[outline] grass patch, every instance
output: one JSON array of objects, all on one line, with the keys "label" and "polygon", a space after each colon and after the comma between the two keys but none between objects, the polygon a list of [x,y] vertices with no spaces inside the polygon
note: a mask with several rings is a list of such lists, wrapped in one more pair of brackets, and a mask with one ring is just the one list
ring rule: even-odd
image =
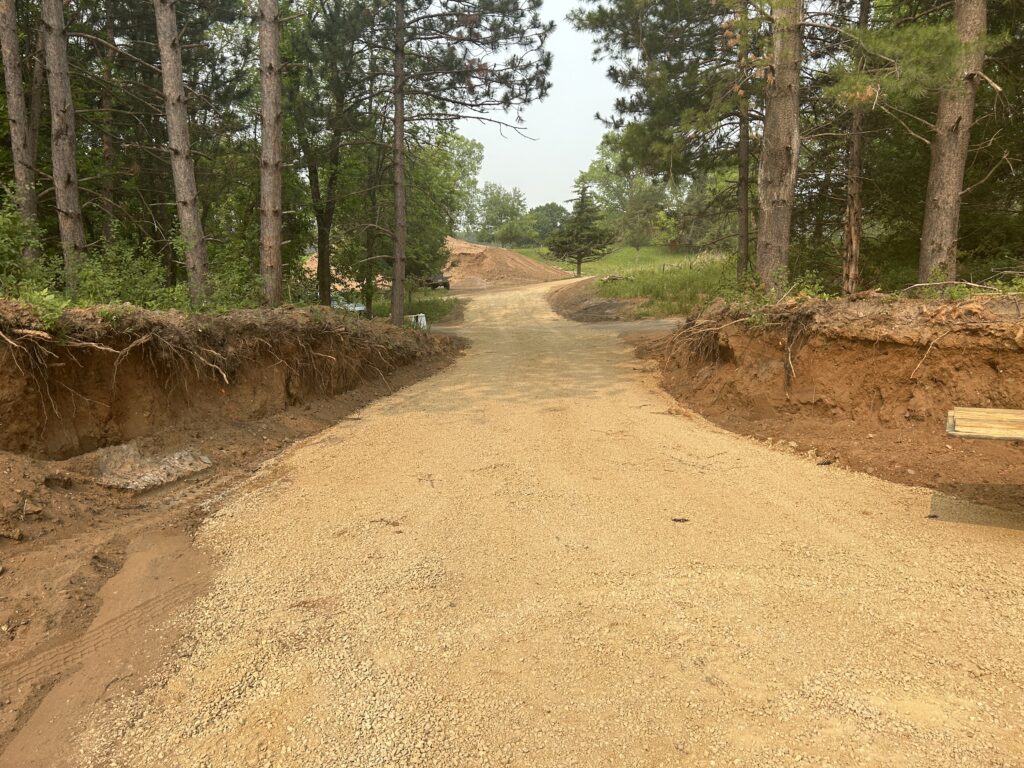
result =
[{"label": "grass patch", "polygon": [[[627,246],[619,246],[605,258],[598,261],[583,264],[582,269],[583,276],[603,276],[645,270],[661,269],[663,266],[672,267],[685,264],[695,259],[693,255],[676,252],[665,246],[645,246],[638,250]],[[548,258],[546,247],[532,247],[517,250],[521,253],[541,263],[563,269],[572,269],[573,265]]]},{"label": "grass patch", "polygon": [[[439,295],[439,292],[431,290],[415,290],[405,305],[405,315],[424,314],[429,324],[442,322],[451,317],[457,318],[461,309],[462,300],[446,295]],[[382,301],[374,301],[373,312],[375,317],[390,317],[390,302],[389,297]]]},{"label": "grass patch", "polygon": [[636,310],[639,315],[649,317],[658,317],[687,314],[695,307],[720,296],[728,296],[737,294],[737,289],[734,260],[721,254],[704,254],[691,257],[676,263],[665,263],[658,267],[650,267],[621,271],[622,280],[598,281],[597,289],[600,296],[607,298],[627,299],[640,298],[647,299],[647,303]]},{"label": "grass patch", "polygon": [[[623,278],[597,282],[598,296],[611,299],[646,299],[646,304],[637,308],[636,315],[644,317],[660,317],[687,314],[695,307],[721,296],[734,296],[738,294],[734,258],[720,253],[685,254],[676,252],[665,246],[646,246],[638,250],[627,246],[620,246],[603,259],[582,265],[583,276],[609,277],[614,276]],[[565,268],[566,264],[548,258],[546,248],[522,248],[520,252],[542,263]]]}]

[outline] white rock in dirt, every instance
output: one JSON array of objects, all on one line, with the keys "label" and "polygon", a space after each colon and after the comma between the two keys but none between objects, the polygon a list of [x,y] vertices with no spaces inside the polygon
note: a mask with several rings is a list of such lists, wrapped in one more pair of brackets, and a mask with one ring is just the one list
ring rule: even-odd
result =
[{"label": "white rock in dirt", "polygon": [[84,473],[92,477],[97,484],[106,487],[137,491],[146,490],[170,483],[206,470],[214,463],[210,458],[197,452],[185,450],[165,455],[146,455],[135,441],[124,444],[100,449],[80,458],[77,462]]}]

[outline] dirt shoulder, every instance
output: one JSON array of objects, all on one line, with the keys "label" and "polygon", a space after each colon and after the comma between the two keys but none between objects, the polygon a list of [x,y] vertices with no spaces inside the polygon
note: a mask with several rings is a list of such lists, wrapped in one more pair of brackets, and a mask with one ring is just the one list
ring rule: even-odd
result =
[{"label": "dirt shoulder", "polygon": [[1024,447],[1021,443],[959,439],[945,435],[946,412],[955,406],[1024,408],[1024,326],[1016,302],[1000,299],[954,303],[869,299],[814,301],[774,307],[754,317],[719,305],[688,321],[669,337],[640,345],[640,354],[658,360],[665,388],[683,404],[729,430],[771,440],[792,451],[810,453],[823,463],[834,463],[901,483],[937,489],[945,493],[1021,512],[1024,526]]},{"label": "dirt shoulder", "polygon": [[[133,346],[117,378],[100,364],[112,365],[117,354],[88,347],[57,348],[57,339],[33,338],[52,345],[53,355],[72,354],[84,365],[59,368],[62,382],[109,414],[118,412],[117,402],[146,414],[160,406],[165,414],[179,411],[158,430],[61,460],[0,451],[0,721],[0,752],[21,734],[17,760],[0,765],[47,765],[46,748],[66,742],[59,730],[75,720],[74,707],[85,707],[140,686],[147,670],[180,635],[155,631],[158,624],[201,592],[208,577],[207,563],[190,548],[195,527],[263,464],[287,446],[344,419],[374,400],[434,374],[451,364],[462,345],[456,338],[412,336],[414,347],[402,348],[390,331],[370,327],[365,333],[382,347],[362,370],[336,358],[319,367],[308,359],[232,358],[236,386],[193,379],[186,398],[173,402],[178,389],[159,387],[160,378],[133,365],[129,356],[146,344]],[[4,398],[21,392],[23,420],[34,412],[30,377],[17,384],[17,373],[5,373]],[[310,355],[328,354],[325,342],[314,335]],[[85,434],[112,441],[120,432],[109,428]],[[303,368],[313,374],[336,378],[315,383],[302,378]],[[18,319],[22,334],[6,334],[25,345],[26,318]],[[34,762],[21,761],[28,744],[33,744]],[[5,400],[5,413],[14,413],[19,403]],[[291,386],[280,378],[281,369],[290,370]],[[110,334],[95,343],[109,349]],[[79,425],[109,422],[79,418]],[[191,403],[200,405],[194,413],[183,413]],[[212,391],[214,402],[200,401]]]},{"label": "dirt shoulder", "polygon": [[583,322],[629,321],[643,318],[642,309],[648,301],[641,299],[618,299],[601,297],[598,291],[598,278],[587,278],[553,290],[548,295],[549,304],[554,311],[567,319]]}]

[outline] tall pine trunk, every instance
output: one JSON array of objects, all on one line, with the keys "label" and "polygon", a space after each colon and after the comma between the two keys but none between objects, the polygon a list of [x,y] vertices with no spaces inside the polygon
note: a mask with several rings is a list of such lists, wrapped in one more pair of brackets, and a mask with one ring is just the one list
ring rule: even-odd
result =
[{"label": "tall pine trunk", "polygon": [[29,108],[28,145],[27,156],[33,169],[37,168],[38,154],[38,147],[46,85],[45,48],[45,29],[41,28],[37,37],[37,42],[33,65]]},{"label": "tall pine trunk", "polygon": [[45,54],[51,116],[51,147],[55,195],[58,213],[58,220],[64,257],[65,289],[71,297],[77,294],[78,269],[86,244],[80,201],[76,155],[75,111],[70,82],[62,0],[41,0],[40,7],[41,19],[45,34]]},{"label": "tall pine trunk", "polygon": [[[737,195],[738,238],[737,278],[742,282],[748,270],[750,262],[749,180],[750,170],[749,148],[750,140],[750,121],[749,112],[750,98],[745,89],[749,66],[747,58],[748,48],[748,32],[745,22],[739,29],[740,41],[738,48],[737,71],[739,78],[738,136],[737,149],[738,172]],[[744,22],[748,21],[748,6],[744,2],[742,13],[738,18]]]},{"label": "tall pine trunk", "polygon": [[741,281],[745,276],[749,268],[750,255],[749,210],[749,172],[750,168],[749,151],[750,136],[749,97],[744,94],[741,99],[739,111],[738,168],[737,200],[738,226],[738,245],[737,276]]},{"label": "tall pine trunk", "polygon": [[[844,219],[843,258],[843,292],[850,295],[860,289],[860,261],[863,215],[862,199],[864,142],[863,126],[865,107],[859,100],[853,107],[851,118],[847,174],[847,200]],[[867,31],[871,7],[870,0],[859,0],[858,30]],[[863,71],[865,64],[865,57],[862,51],[857,60],[857,71]]]},{"label": "tall pine trunk", "polygon": [[195,308],[205,303],[208,260],[205,237],[202,224],[189,131],[188,114],[174,0],[154,0],[157,34],[159,47],[171,163],[181,233],[186,245],[186,266],[190,300]]},{"label": "tall pine trunk", "polygon": [[306,161],[306,168],[310,185],[310,190],[317,230],[317,268],[318,302],[324,306],[331,306],[332,275],[331,262],[330,238],[337,201],[338,170],[340,139],[334,137],[329,158],[330,168],[328,175],[326,190],[321,187],[321,168],[312,151],[312,146],[305,135],[300,132],[299,137],[301,149]]},{"label": "tall pine trunk", "polygon": [[395,42],[393,75],[394,121],[393,153],[394,201],[393,263],[391,321],[395,326],[401,326],[404,320],[405,280],[407,225],[405,164],[405,71],[405,0],[395,0]]},{"label": "tall pine trunk", "polygon": [[[35,221],[37,211],[37,196],[35,186],[35,159],[31,157],[30,124],[24,89],[22,64],[18,36],[15,4],[14,0],[0,0],[0,45],[3,60],[15,182],[19,208],[24,218]],[[25,254],[29,259],[33,254]]]},{"label": "tall pine trunk", "polygon": [[113,238],[115,179],[114,156],[115,156],[113,86],[113,70],[116,51],[114,16],[112,5],[108,0],[106,11],[105,36],[107,45],[104,54],[102,77],[103,85],[101,100],[101,110],[103,114],[102,131],[102,149],[103,169],[102,192],[100,206],[103,213],[102,231],[105,241],[111,242]]},{"label": "tall pine trunk", "polygon": [[802,28],[803,0],[778,0],[772,8],[772,30],[773,52],[766,90],[764,129],[758,172],[759,213],[756,260],[757,271],[764,286],[774,291],[788,280],[788,257],[800,145],[799,106],[799,87],[802,50]]},{"label": "tall pine trunk", "polygon": [[282,298],[282,241],[283,219],[282,186],[282,135],[281,24],[278,0],[259,0],[259,37],[262,101],[262,143],[260,196],[261,212],[261,229],[260,262],[266,303],[271,306],[280,305]]},{"label": "tall pine trunk", "polygon": [[984,43],[987,21],[986,0],[956,0],[954,14],[957,35],[962,48],[959,58],[957,80],[942,91],[939,97],[935,133],[931,141],[931,161],[926,198],[919,264],[919,281],[956,280],[957,252],[961,198],[978,82],[984,61]]}]

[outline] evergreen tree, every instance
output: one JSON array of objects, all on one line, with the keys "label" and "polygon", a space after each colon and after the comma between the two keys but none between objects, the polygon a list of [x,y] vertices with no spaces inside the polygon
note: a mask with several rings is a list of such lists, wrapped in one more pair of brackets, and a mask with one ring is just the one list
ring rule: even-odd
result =
[{"label": "evergreen tree", "polygon": [[589,183],[585,181],[578,181],[575,189],[576,193],[571,213],[550,237],[546,244],[553,259],[575,265],[576,276],[581,276],[582,264],[599,260],[605,257],[611,252],[615,237],[615,232],[604,223],[602,212],[594,199]]}]

